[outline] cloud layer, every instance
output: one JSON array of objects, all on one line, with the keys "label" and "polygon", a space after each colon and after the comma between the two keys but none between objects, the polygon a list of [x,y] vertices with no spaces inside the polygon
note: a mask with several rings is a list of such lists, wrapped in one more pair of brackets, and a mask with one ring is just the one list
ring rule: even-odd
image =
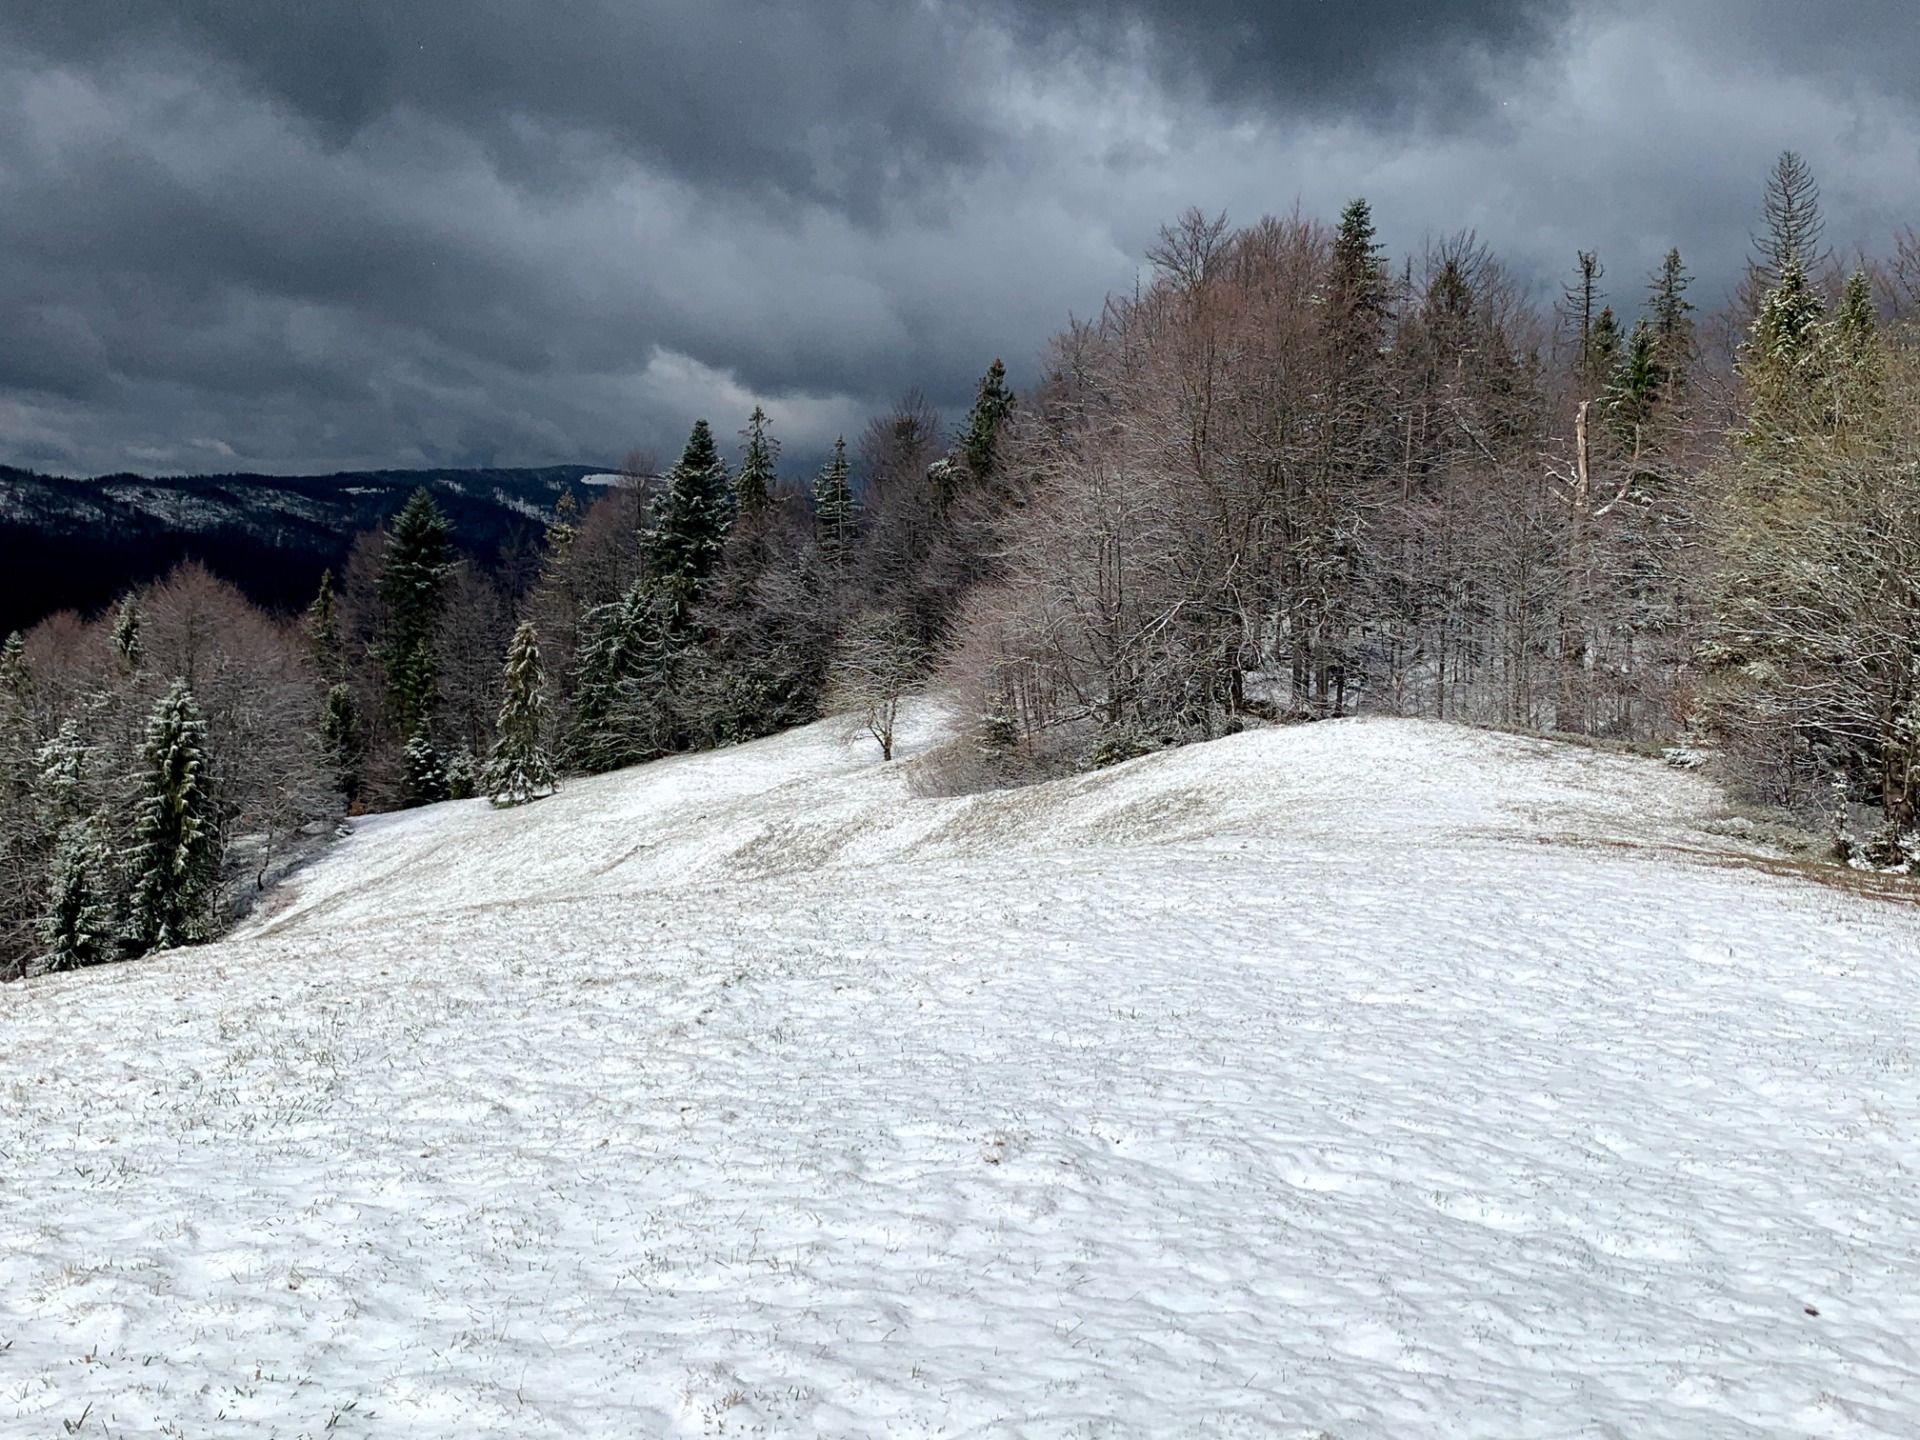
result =
[{"label": "cloud layer", "polygon": [[795,456],[813,453],[911,383],[953,409],[996,353],[1027,374],[1050,332],[1131,279],[1156,226],[1190,203],[1248,218],[1297,203],[1323,215],[1365,192],[1394,245],[1472,225],[1547,289],[1577,247],[1600,249],[1623,302],[1668,244],[1680,244],[1711,291],[1737,272],[1768,160],[1787,145],[1807,152],[1824,180],[1832,240],[1883,248],[1893,228],[1920,221],[1920,159],[1913,137],[1920,33],[1896,0],[1813,7],[1790,0],[1473,0],[1469,3],[1204,0],[987,6],[952,0],[579,0],[575,2],[186,0],[162,8],[94,0],[0,0],[0,461],[77,472],[607,460],[636,444],[671,453],[697,412],[729,431],[755,399],[768,405]]}]

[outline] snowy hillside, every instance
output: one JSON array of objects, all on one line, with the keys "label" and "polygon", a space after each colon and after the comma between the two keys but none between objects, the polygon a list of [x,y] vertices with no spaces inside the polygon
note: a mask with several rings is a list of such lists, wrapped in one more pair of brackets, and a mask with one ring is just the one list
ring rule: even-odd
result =
[{"label": "snowy hillside", "polygon": [[1920,909],[1764,872],[1727,855],[1704,783],[1646,761],[1412,721],[1264,730],[1020,793],[928,801],[836,725],[585,782],[516,813],[465,802],[370,822],[238,937],[216,948],[0,990],[0,1434],[417,1436],[744,1435],[1910,1436],[1920,1433]]}]

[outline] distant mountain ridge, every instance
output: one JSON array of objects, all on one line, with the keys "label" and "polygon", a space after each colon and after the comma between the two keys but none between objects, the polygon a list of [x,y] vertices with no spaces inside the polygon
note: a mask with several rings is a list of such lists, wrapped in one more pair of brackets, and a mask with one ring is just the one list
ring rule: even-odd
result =
[{"label": "distant mountain ridge", "polygon": [[0,466],[0,635],[63,609],[96,612],[126,588],[163,574],[184,559],[197,559],[268,608],[291,611],[310,599],[322,569],[343,564],[355,536],[394,515],[414,488],[427,487],[452,522],[457,544],[492,565],[511,549],[537,541],[546,516],[562,492],[605,474],[611,467],[578,464],[530,468],[348,471],[314,476],[231,474],[156,478],[127,473],[80,480]]}]

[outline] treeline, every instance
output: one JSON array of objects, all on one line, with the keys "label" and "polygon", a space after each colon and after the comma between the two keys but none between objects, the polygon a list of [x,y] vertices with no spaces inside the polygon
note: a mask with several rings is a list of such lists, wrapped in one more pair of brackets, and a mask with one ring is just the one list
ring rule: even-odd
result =
[{"label": "treeline", "polygon": [[1920,248],[1909,235],[1892,261],[1843,270],[1822,245],[1818,192],[1803,161],[1788,153],[1768,180],[1762,234],[1740,293],[1724,314],[1699,316],[1678,251],[1612,307],[1598,257],[1580,253],[1562,304],[1543,313],[1470,235],[1394,264],[1380,250],[1367,204],[1356,200],[1332,228],[1297,217],[1234,230],[1195,211],[1161,235],[1152,282],[1057,338],[1044,386],[1011,434],[1004,461],[1017,493],[992,546],[997,572],[968,599],[946,670],[994,731],[1040,763],[1073,764],[1232,731],[1250,716],[1312,718],[1364,710],[1670,743],[1683,755],[1711,748],[1737,783],[1765,800],[1833,814],[1838,848],[1861,862],[1898,867],[1912,859],[1920,762],[1920,358],[1908,320],[1920,298]]},{"label": "treeline", "polygon": [[1830,817],[1837,852],[1856,863],[1897,869],[1915,862],[1920,757],[1920,246],[1910,234],[1886,262],[1840,267],[1824,244],[1814,177],[1789,153],[1770,176],[1748,277],[1723,312],[1697,312],[1679,252],[1610,303],[1601,258],[1582,251],[1559,305],[1538,308],[1486,247],[1462,235],[1390,261],[1360,200],[1331,227],[1297,216],[1236,229],[1194,211],[1161,234],[1150,281],[1056,338],[1038,391],[1017,406],[997,360],[953,431],[914,393],[834,454],[808,486],[783,478],[768,417],[756,409],[728,459],[704,420],[664,476],[644,462],[587,506],[563,496],[536,556],[489,570],[458,554],[429,493],[361,539],[298,622],[265,615],[192,566],[91,621],[56,615],[0,652],[1,974],[86,964],[210,936],[344,815],[483,793],[506,805],[542,795],[560,779],[765,735],[839,709],[859,714],[889,757],[900,697],[928,682],[960,700],[963,734],[919,767],[923,784],[958,791],[1096,765],[1268,720],[1389,712],[1665,744],[1681,760],[1709,753],[1756,798]]},{"label": "treeline", "polygon": [[767,415],[755,410],[729,467],[706,421],[696,423],[680,461],[661,477],[643,460],[584,509],[569,491],[555,509],[534,564],[485,568],[459,553],[431,493],[418,490],[391,523],[359,537],[337,585],[330,574],[300,619],[270,617],[197,564],[132,593],[97,619],[57,614],[0,650],[0,771],[8,788],[0,831],[0,976],[74,968],[212,937],[349,815],[483,794],[507,805],[550,791],[563,773],[595,773],[681,751],[749,739],[817,718],[828,699],[864,714],[886,754],[900,697],[923,679],[962,593],[987,562],[980,548],[998,503],[996,450],[1014,401],[997,360],[956,433],[915,394],[872,423],[851,451],[843,440],[808,487],[783,480]]}]

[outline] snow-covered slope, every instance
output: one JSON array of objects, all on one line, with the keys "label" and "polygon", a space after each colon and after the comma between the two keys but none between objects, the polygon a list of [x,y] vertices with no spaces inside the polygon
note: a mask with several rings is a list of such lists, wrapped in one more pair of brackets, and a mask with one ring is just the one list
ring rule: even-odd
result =
[{"label": "snow-covered slope", "polygon": [[601,778],[515,813],[461,804],[370,822],[238,938],[208,950],[0,991],[0,1433],[255,1435],[776,1435],[1891,1436],[1920,1434],[1920,910],[1718,861],[1707,788],[1656,763],[1413,722],[1345,722],[1252,733],[1026,792],[926,801],[837,726]]}]

